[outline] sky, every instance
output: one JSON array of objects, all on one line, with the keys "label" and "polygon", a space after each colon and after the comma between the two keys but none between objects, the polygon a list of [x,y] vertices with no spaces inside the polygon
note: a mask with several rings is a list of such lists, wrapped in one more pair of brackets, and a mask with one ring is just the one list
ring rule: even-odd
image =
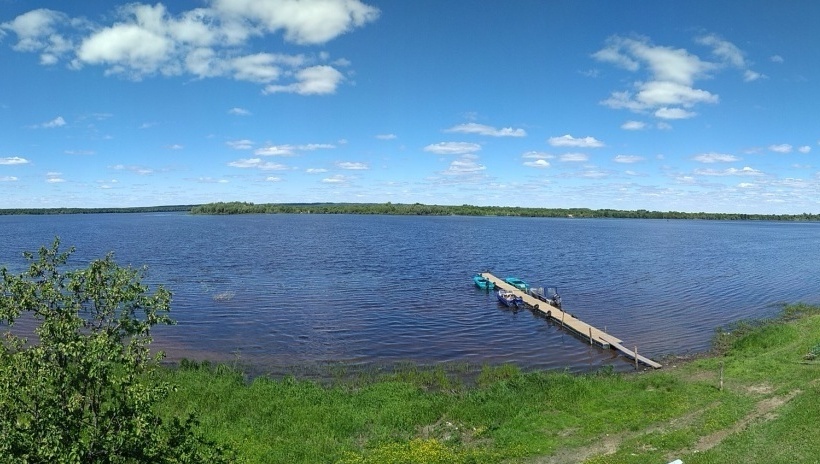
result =
[{"label": "sky", "polygon": [[213,0],[142,3],[0,0],[0,208],[119,207],[209,203],[214,201],[407,203],[775,214],[820,213],[820,27],[820,1],[777,2],[754,0],[703,1],[517,0],[511,3],[482,0]]}]

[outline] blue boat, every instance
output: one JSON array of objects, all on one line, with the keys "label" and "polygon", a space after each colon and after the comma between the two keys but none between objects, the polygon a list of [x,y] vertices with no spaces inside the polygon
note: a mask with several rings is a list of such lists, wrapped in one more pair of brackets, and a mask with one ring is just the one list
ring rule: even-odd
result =
[{"label": "blue boat", "polygon": [[487,279],[479,274],[476,274],[473,278],[475,285],[479,288],[483,290],[491,290],[495,288],[495,284],[491,281]]},{"label": "blue boat", "polygon": [[496,293],[498,301],[508,307],[523,307],[524,303],[522,298],[515,295],[512,291],[500,289]]},{"label": "blue boat", "polygon": [[528,292],[530,286],[523,280],[516,277],[508,277],[503,280],[509,284],[524,292]]}]

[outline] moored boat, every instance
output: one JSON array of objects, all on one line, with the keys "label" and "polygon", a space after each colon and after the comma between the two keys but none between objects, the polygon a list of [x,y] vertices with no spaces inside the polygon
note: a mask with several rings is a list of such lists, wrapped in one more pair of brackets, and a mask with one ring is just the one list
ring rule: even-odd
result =
[{"label": "moored boat", "polygon": [[495,284],[491,281],[479,274],[477,274],[472,278],[476,286],[477,287],[483,290],[491,290],[495,288]]},{"label": "moored boat", "polygon": [[508,307],[516,307],[523,306],[524,303],[522,297],[516,296],[514,292],[507,290],[499,289],[496,293],[497,299],[503,304]]},{"label": "moored boat", "polygon": [[515,277],[506,277],[504,281],[522,291],[527,292],[530,287],[526,282],[519,278]]}]

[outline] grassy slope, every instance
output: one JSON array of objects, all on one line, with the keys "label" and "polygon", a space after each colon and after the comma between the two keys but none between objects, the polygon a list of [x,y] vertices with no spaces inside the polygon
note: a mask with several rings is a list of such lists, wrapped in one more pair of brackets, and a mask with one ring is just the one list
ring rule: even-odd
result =
[{"label": "grassy slope", "polygon": [[[192,368],[162,371],[162,377],[181,387],[163,406],[170,412],[197,411],[205,434],[219,442],[231,444],[247,462],[552,462],[627,463],[668,462],[678,457],[689,463],[748,462],[820,462],[817,420],[820,416],[820,364],[803,361],[803,356],[820,342],[820,308],[799,306],[790,309],[809,314],[789,322],[777,322],[759,327],[746,326],[719,340],[725,354],[635,375],[600,373],[580,376],[563,373],[521,373],[509,366],[483,368],[475,386],[466,387],[442,369],[421,371],[411,367],[379,379],[351,379],[324,386],[309,381],[257,379],[247,386],[241,374],[225,369]],[[724,389],[718,389],[721,362],[724,367]]]}]

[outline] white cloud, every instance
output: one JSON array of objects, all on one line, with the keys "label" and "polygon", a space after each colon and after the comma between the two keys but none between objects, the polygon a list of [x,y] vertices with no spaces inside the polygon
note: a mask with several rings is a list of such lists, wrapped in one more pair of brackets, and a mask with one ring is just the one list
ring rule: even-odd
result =
[{"label": "white cloud", "polygon": [[239,140],[229,141],[225,143],[230,147],[237,150],[248,150],[252,149],[254,144],[251,140],[245,139],[241,139]]},{"label": "white cloud", "polygon": [[329,144],[317,144],[294,145],[271,145],[255,150],[254,154],[261,156],[296,156],[298,151],[312,151],[322,149],[332,149],[336,148],[335,145]]},{"label": "white cloud", "polygon": [[533,161],[526,161],[522,164],[529,167],[541,168],[545,168],[550,167],[550,162],[545,159],[536,159]]},{"label": "white cloud", "polygon": [[697,113],[690,111],[685,110],[681,108],[674,108],[662,107],[655,111],[654,115],[661,119],[685,119],[693,117],[697,115]]},{"label": "white cloud", "polygon": [[94,155],[96,151],[90,150],[65,150],[64,153],[70,155]]},{"label": "white cloud", "polygon": [[792,152],[793,148],[793,146],[789,144],[778,144],[774,145],[771,145],[767,148],[771,151],[779,153],[788,153]]},{"label": "white cloud", "polygon": [[17,156],[12,157],[8,157],[0,158],[0,165],[17,165],[28,164],[30,160]]},{"label": "white cloud", "polygon": [[560,155],[559,160],[563,162],[584,162],[589,159],[588,155],[581,153],[568,153]]},{"label": "white cloud", "polygon": [[264,180],[267,182],[277,182],[281,181],[281,178],[279,177],[273,176],[269,176]]},{"label": "white cloud", "polygon": [[446,132],[467,133],[498,137],[522,137],[526,136],[526,131],[523,129],[510,127],[498,129],[494,127],[476,123],[467,123],[458,125],[444,131]]},{"label": "white cloud", "polygon": [[60,183],[67,182],[62,177],[62,173],[58,172],[48,172],[46,175],[46,182],[49,183]]},{"label": "white cloud", "polygon": [[305,172],[309,174],[314,174],[327,172],[327,169],[321,168],[307,168]]},{"label": "white cloud", "polygon": [[339,174],[326,178],[322,179],[321,183],[322,182],[324,183],[337,184],[343,184],[347,183],[350,179],[349,177]]},{"label": "white cloud", "polygon": [[432,144],[425,147],[423,151],[441,155],[456,155],[473,153],[481,150],[481,146],[475,143],[461,142],[441,142],[436,144]]},{"label": "white cloud", "polygon": [[165,148],[172,150],[181,150],[185,147],[183,145],[179,144],[173,144],[169,145]]},{"label": "white cloud", "polygon": [[741,159],[731,154],[713,153],[703,153],[705,154],[700,154],[693,157],[694,160],[703,163],[731,162],[739,161]]},{"label": "white cloud", "polygon": [[811,151],[811,147],[807,145],[806,146],[802,146],[798,148],[798,151],[801,153],[808,153]]},{"label": "white cloud", "polygon": [[575,138],[568,134],[562,136],[549,138],[548,142],[551,146],[562,147],[598,148],[604,146],[603,142],[599,141],[593,137]]},{"label": "white cloud", "polygon": [[250,158],[248,159],[241,159],[228,163],[228,166],[240,168],[253,168],[265,171],[272,170],[286,170],[290,168],[282,164],[262,161],[260,158]]},{"label": "white cloud", "polygon": [[369,166],[365,163],[355,162],[339,162],[335,164],[341,169],[350,170],[368,170]]},{"label": "white cloud", "polygon": [[636,121],[629,120],[631,121],[627,121],[621,125],[621,129],[628,130],[642,130],[646,128],[646,122]]},{"label": "white cloud", "polygon": [[11,182],[16,181],[19,179],[17,177],[13,176],[2,176],[4,177],[0,177],[0,182]]},{"label": "white cloud", "polygon": [[237,107],[235,107],[228,110],[228,114],[240,116],[248,116],[252,114],[251,112],[243,108]]},{"label": "white cloud", "polygon": [[266,94],[283,92],[284,93],[294,93],[302,95],[318,95],[331,94],[335,93],[337,86],[344,80],[344,76],[337,70],[330,66],[322,65],[302,69],[295,73],[296,82],[288,85],[267,85],[263,91]]},{"label": "white cloud", "polygon": [[114,170],[124,170],[132,172],[141,175],[147,175],[155,173],[153,169],[141,166],[133,165],[127,165],[117,164],[119,165],[108,166]]},{"label": "white cloud", "polygon": [[709,169],[699,169],[695,170],[695,174],[707,176],[759,176],[764,173],[750,167],[744,167],[741,169],[731,168],[721,171]]},{"label": "white cloud", "polygon": [[283,145],[277,146],[271,145],[255,150],[254,154],[261,156],[295,156],[295,147],[288,145]]},{"label": "white cloud", "polygon": [[779,55],[774,55],[770,57],[770,61],[771,61],[775,63],[783,63],[784,61],[783,57]]},{"label": "white cloud", "polygon": [[248,22],[254,27],[250,32],[262,31],[273,33],[282,30],[286,40],[300,44],[321,44],[329,41],[346,32],[376,20],[380,10],[355,0],[304,0],[299,2],[291,0],[214,0],[213,6],[229,24]]},{"label": "white cloud", "polygon": [[634,155],[616,155],[613,160],[617,163],[623,163],[627,164],[636,163],[644,160],[644,158],[640,156]]},{"label": "white cloud", "polygon": [[477,163],[478,156],[471,154],[465,154],[458,159],[451,162],[447,170],[442,172],[442,174],[452,176],[458,176],[474,174],[485,170],[486,167]]},{"label": "white cloud", "polygon": [[[0,25],[0,34],[8,30],[18,36],[14,49],[21,52],[39,52],[41,64],[53,65],[67,59],[70,69],[79,70],[86,66],[102,66],[106,75],[119,75],[136,81],[154,75],[176,76],[188,73],[197,78],[227,77],[264,84],[264,93],[289,92],[304,95],[318,95],[334,93],[344,77],[336,68],[326,65],[316,66],[316,62],[329,60],[330,55],[323,51],[311,57],[266,52],[237,55],[238,51],[271,42],[256,40],[271,34],[283,33],[285,40],[302,45],[322,44],[376,20],[380,10],[357,0],[209,0],[208,6],[172,13],[161,2],[153,5],[134,3],[118,7],[115,12],[104,16],[109,22],[95,25],[84,19],[71,18],[62,13],[44,9],[32,10]],[[350,61],[342,57],[332,61],[336,66],[349,67]]]},{"label": "white cloud", "polygon": [[[694,113],[678,109],[669,110],[670,105],[689,108],[702,103],[717,103],[720,97],[705,90],[694,88],[695,80],[709,77],[709,73],[718,69],[720,65],[703,60],[684,49],[653,45],[647,38],[624,38],[616,36],[610,38],[604,48],[592,55],[596,60],[613,64],[635,73],[644,69],[649,78],[633,81],[633,90],[615,91],[600,103],[614,109],[626,109],[636,112],[654,111],[657,117],[692,117]],[[710,36],[699,40],[712,46],[713,52],[724,60],[736,60],[736,48],[730,43]]]},{"label": "white cloud", "polygon": [[391,133],[392,134],[380,134],[375,136],[375,138],[382,140],[393,140],[397,138],[397,136],[396,135]]},{"label": "white cloud", "polygon": [[64,126],[67,124],[65,120],[62,116],[57,116],[55,119],[45,122],[39,125],[39,127],[46,128],[55,128]]}]

